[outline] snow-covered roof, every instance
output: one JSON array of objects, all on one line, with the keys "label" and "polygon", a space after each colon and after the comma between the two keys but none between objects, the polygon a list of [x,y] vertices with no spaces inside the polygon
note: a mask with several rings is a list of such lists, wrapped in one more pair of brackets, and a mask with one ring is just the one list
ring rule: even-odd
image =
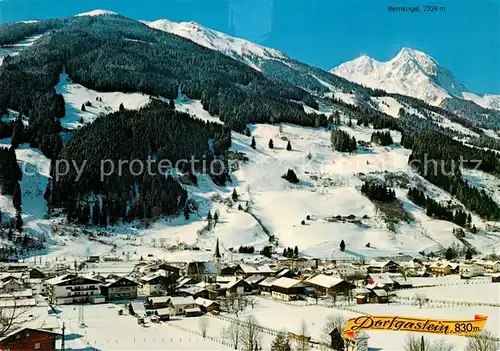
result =
[{"label": "snow-covered roof", "polygon": [[175,306],[181,305],[185,305],[194,304],[195,302],[195,300],[190,296],[186,297],[172,297],[170,298],[170,302]]},{"label": "snow-covered roof", "polygon": [[0,300],[0,307],[29,307],[36,306],[36,302],[35,298],[29,298],[25,299],[8,299]]},{"label": "snow-covered roof", "polygon": [[273,272],[269,265],[265,264],[260,266],[255,267],[251,265],[245,264],[241,264],[239,265],[242,271],[246,274],[257,274],[261,273],[264,274],[268,274]]},{"label": "snow-covered roof", "polygon": [[391,280],[391,275],[388,273],[372,274],[372,273],[368,276],[370,276],[375,284],[393,284],[394,282],[392,278]]},{"label": "snow-covered roof", "polygon": [[300,280],[284,277],[277,279],[270,285],[273,286],[285,288],[289,288],[299,285],[297,286],[302,286],[303,284]]},{"label": "snow-covered roof", "polygon": [[265,279],[266,279],[266,277],[256,274],[258,275],[253,275],[249,277],[246,279],[244,280],[249,284],[256,284]]},{"label": "snow-covered roof", "polygon": [[163,316],[170,315],[170,309],[168,308],[163,308],[155,310],[155,313],[159,316]]},{"label": "snow-covered roof", "polygon": [[274,281],[278,279],[275,278],[273,277],[269,277],[267,278],[263,281],[258,284],[260,286],[270,287],[272,286]]},{"label": "snow-covered roof", "polygon": [[197,305],[205,307],[208,307],[214,304],[217,304],[217,302],[212,300],[207,299],[200,297],[196,299],[195,302]]},{"label": "snow-covered roof", "polygon": [[314,285],[315,285],[326,288],[331,288],[343,282],[343,279],[340,278],[335,276],[328,275],[322,274],[320,274],[306,280],[308,282]]},{"label": "snow-covered roof", "polygon": [[186,308],[185,311],[187,313],[201,313],[201,311],[199,307],[194,307],[192,308]]},{"label": "snow-covered roof", "polygon": [[377,295],[377,296],[382,297],[387,297],[388,295],[387,291],[386,291],[383,289],[375,289],[371,291]]},{"label": "snow-covered roof", "polygon": [[167,303],[170,298],[169,296],[161,296],[157,297],[148,297],[148,301],[154,304],[163,303]]}]

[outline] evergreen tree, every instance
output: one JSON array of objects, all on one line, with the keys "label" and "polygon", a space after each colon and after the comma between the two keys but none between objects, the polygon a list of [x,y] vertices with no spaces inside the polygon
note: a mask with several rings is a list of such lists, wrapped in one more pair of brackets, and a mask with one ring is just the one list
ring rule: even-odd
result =
[{"label": "evergreen tree", "polygon": [[81,111],[85,112],[86,110],[85,104],[82,104],[81,107]]},{"label": "evergreen tree", "polygon": [[291,351],[292,349],[289,340],[286,336],[284,332],[279,332],[273,341],[271,347],[270,351]]},{"label": "evergreen tree", "polygon": [[239,201],[238,200],[239,195],[238,194],[236,190],[236,188],[234,188],[232,194],[232,200],[235,202]]},{"label": "evergreen tree", "polygon": [[354,152],[357,148],[357,143],[354,137],[351,138],[345,131],[336,129],[337,130],[332,130],[331,135],[331,143],[334,150],[342,152]]},{"label": "evergreen tree", "polygon": [[272,139],[270,139],[269,142],[268,146],[271,150],[272,149],[274,148],[274,144]]},{"label": "evergreen tree", "polygon": [[101,215],[98,201],[94,201],[92,211],[92,224],[95,226],[99,225],[100,221],[100,217]]},{"label": "evergreen tree", "polygon": [[292,149],[290,141],[288,141],[286,149],[287,151],[291,151]]},{"label": "evergreen tree", "polygon": [[23,229],[23,222],[22,218],[21,213],[20,211],[16,211],[15,225],[16,229],[19,233],[22,233]]},{"label": "evergreen tree", "polygon": [[339,245],[341,251],[343,252],[344,251],[346,246],[344,240],[341,240],[340,245],[340,247]]},{"label": "evergreen tree", "polygon": [[169,108],[174,109],[175,109],[175,103],[173,99],[170,99],[169,102]]},{"label": "evergreen tree", "polygon": [[447,260],[451,260],[457,257],[455,250],[451,247],[449,247],[445,252],[445,257]]},{"label": "evergreen tree", "polygon": [[472,251],[469,249],[467,249],[466,254],[465,256],[466,260],[471,260],[472,258]]},{"label": "evergreen tree", "polygon": [[217,211],[214,213],[213,220],[214,218],[214,223],[217,224],[219,217],[219,215]]},{"label": "evergreen tree", "polygon": [[298,252],[298,248],[296,245],[294,248],[294,257],[298,257],[299,251]]},{"label": "evergreen tree", "polygon": [[119,112],[122,113],[126,110],[125,109],[123,103],[120,103],[119,108]]},{"label": "evergreen tree", "polygon": [[13,196],[13,204],[15,209],[20,212],[21,210],[22,198],[21,189],[19,183],[20,182],[16,182],[14,189]]},{"label": "evergreen tree", "polygon": [[256,142],[254,137],[252,137],[251,146],[253,149],[256,149]]},{"label": "evergreen tree", "polygon": [[281,177],[286,180],[293,184],[295,184],[299,183],[299,179],[297,177],[295,173],[292,169],[288,169],[287,173]]},{"label": "evergreen tree", "polygon": [[210,223],[212,220],[212,216],[210,211],[207,216],[207,221]]}]

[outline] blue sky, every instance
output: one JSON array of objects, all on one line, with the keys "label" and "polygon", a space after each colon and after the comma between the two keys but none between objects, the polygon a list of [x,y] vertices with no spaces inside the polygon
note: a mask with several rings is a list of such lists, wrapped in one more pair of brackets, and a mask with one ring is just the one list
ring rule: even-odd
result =
[{"label": "blue sky", "polygon": [[0,21],[7,22],[29,19],[63,17],[98,8],[109,9],[131,18],[151,20],[165,18],[176,21],[195,21],[211,28],[281,50],[294,58],[325,69],[329,69],[343,62],[365,54],[380,60],[389,60],[404,46],[421,50],[429,54],[445,67],[449,68],[466,87],[474,92],[500,94],[500,0],[486,1],[461,1],[441,0],[435,5],[444,6],[447,10],[430,13],[394,13],[387,10],[388,5],[397,6],[424,6],[426,2],[399,0],[390,1],[380,0],[346,0],[342,1],[324,0],[116,0],[0,0]]}]

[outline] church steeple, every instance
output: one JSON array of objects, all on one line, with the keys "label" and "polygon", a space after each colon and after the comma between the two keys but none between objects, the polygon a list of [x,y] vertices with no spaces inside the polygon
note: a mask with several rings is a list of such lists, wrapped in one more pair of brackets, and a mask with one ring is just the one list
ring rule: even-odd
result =
[{"label": "church steeple", "polygon": [[219,247],[219,242],[218,237],[216,243],[215,251],[213,257],[214,255],[214,262],[217,268],[219,273],[220,273],[221,267],[221,256],[222,258]]},{"label": "church steeple", "polygon": [[219,241],[217,237],[215,252],[214,255],[215,258],[219,258],[220,260],[221,256],[219,246]]}]

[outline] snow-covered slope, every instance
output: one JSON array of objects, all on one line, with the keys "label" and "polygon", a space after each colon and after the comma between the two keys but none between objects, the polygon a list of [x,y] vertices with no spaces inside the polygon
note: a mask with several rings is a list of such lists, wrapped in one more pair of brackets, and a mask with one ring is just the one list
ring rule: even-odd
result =
[{"label": "snow-covered slope", "polygon": [[91,11],[82,13],[75,15],[75,17],[90,16],[112,15],[117,15],[117,13],[112,11],[99,9],[96,9]]},{"label": "snow-covered slope", "polygon": [[351,61],[346,62],[332,69],[331,73],[371,88],[376,88],[395,93],[416,97],[434,105],[438,105],[446,98],[457,97],[473,101],[479,105],[487,108],[500,109],[500,96],[490,95],[481,96],[470,92],[465,86],[454,77],[453,73],[441,65],[429,55],[423,52],[405,47],[392,59],[386,62],[381,62],[365,55]]},{"label": "snow-covered slope", "polygon": [[150,22],[142,21],[147,25],[152,28],[178,35],[188,39],[200,45],[223,53],[238,60],[242,60],[256,68],[254,64],[255,59],[285,59],[286,55],[276,50],[259,45],[243,39],[232,37],[228,35],[205,27],[195,22],[173,22],[166,19],[161,19],[156,21]]}]

